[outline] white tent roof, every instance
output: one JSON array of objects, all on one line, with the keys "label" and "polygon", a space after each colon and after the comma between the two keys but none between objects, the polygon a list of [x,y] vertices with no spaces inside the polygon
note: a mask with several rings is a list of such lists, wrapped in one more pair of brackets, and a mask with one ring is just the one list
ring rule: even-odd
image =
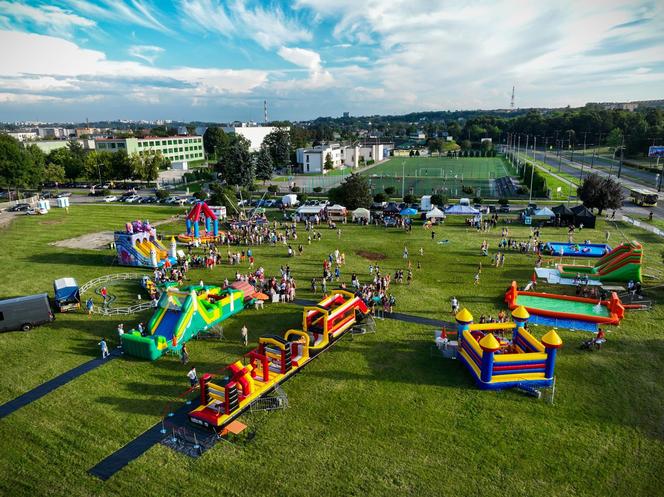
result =
[{"label": "white tent roof", "polygon": [[296,210],[297,214],[304,215],[319,215],[323,209],[323,207],[321,206],[301,206]]},{"label": "white tent roof", "polygon": [[466,205],[457,204],[452,206],[445,210],[445,214],[468,215],[472,215],[479,214],[478,210]]},{"label": "white tent roof", "polygon": [[546,207],[544,207],[535,211],[532,215],[535,217],[555,217],[555,213],[550,209]]},{"label": "white tent roof", "polygon": [[70,277],[64,277],[66,278],[61,278],[54,281],[54,288],[55,290],[59,290],[65,288],[79,287],[75,279]]},{"label": "white tent roof", "polygon": [[426,213],[426,217],[427,219],[434,218],[444,218],[445,216],[444,212],[439,209],[435,207]]},{"label": "white tent roof", "polygon": [[332,211],[337,212],[341,212],[346,211],[346,208],[344,206],[337,204],[331,206],[327,206],[327,210],[328,212]]},{"label": "white tent roof", "polygon": [[365,218],[369,219],[370,217],[370,212],[368,209],[362,208],[360,207],[353,211],[352,210],[352,214],[353,218]]}]

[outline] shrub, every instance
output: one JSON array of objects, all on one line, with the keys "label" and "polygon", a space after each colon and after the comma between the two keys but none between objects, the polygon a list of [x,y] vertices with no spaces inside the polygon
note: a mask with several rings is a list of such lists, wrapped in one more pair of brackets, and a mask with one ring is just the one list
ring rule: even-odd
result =
[{"label": "shrub", "polygon": [[291,187],[290,190],[293,193],[297,193],[301,190],[299,186],[295,185]]},{"label": "shrub", "polygon": [[473,198],[473,202],[478,204],[482,202],[482,198],[478,196],[476,196]]},{"label": "shrub", "polygon": [[474,190],[473,187],[469,186],[462,186],[462,192],[465,194],[474,194]]},{"label": "shrub", "polygon": [[431,203],[437,206],[441,206],[445,204],[448,200],[447,197],[444,196],[440,194],[435,194],[431,196]]},{"label": "shrub", "polygon": [[258,186],[254,183],[252,183],[252,184],[248,186],[248,191],[253,192],[254,192],[258,190]]},{"label": "shrub", "polygon": [[171,195],[170,194],[167,190],[161,189],[157,190],[156,189],[155,196],[158,198],[156,199],[162,200],[167,198]]},{"label": "shrub", "polygon": [[530,193],[528,187],[524,186],[520,186],[516,191],[516,193],[521,195]]},{"label": "shrub", "polygon": [[367,165],[372,165],[376,162],[375,161],[371,159],[367,161],[366,164]]},{"label": "shrub", "polygon": [[268,186],[267,190],[272,193],[276,193],[280,191],[279,185],[274,185],[274,184]]},{"label": "shrub", "polygon": [[378,202],[379,203],[381,202],[385,202],[389,200],[389,198],[385,193],[379,192],[380,193],[375,194],[373,198],[374,202]]},{"label": "shrub", "polygon": [[392,186],[389,186],[384,188],[384,192],[389,196],[391,196],[395,194],[396,190],[396,188]]},{"label": "shrub", "polygon": [[321,193],[323,190],[324,189],[320,186],[318,186],[313,188],[313,192],[317,193]]},{"label": "shrub", "polygon": [[403,202],[409,204],[414,203],[418,200],[417,199],[414,195],[410,194],[406,194],[403,198]]},{"label": "shrub", "polygon": [[508,205],[509,203],[509,199],[504,197],[503,197],[498,200],[499,205]]}]

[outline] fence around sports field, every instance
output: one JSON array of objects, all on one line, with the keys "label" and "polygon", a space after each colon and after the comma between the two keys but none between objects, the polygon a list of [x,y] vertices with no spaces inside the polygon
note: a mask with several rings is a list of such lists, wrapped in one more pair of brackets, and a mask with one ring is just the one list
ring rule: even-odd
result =
[{"label": "fence around sports field", "polygon": [[[498,195],[495,181],[500,178],[514,176],[514,171],[510,164],[501,157],[491,158],[459,158],[437,157],[421,158],[395,158],[370,170],[365,173],[368,177],[373,193],[378,193],[388,187],[394,187],[397,195],[401,195],[402,187],[405,192],[420,195],[438,193],[452,197],[468,195],[484,197],[493,197]],[[472,193],[463,192],[463,188],[472,189]]]}]

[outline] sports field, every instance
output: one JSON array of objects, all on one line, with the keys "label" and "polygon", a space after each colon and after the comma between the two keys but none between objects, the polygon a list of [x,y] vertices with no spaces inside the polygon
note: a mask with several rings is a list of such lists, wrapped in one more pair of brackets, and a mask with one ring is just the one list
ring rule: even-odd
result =
[{"label": "sports field", "polygon": [[417,195],[440,193],[453,197],[468,195],[463,193],[462,186],[471,187],[476,190],[478,196],[496,196],[495,179],[515,174],[511,166],[503,157],[462,158],[434,157],[410,157],[408,158],[394,158],[363,173],[369,177],[375,193],[381,191],[386,187],[393,186],[401,195],[402,183],[406,193],[412,192]]}]

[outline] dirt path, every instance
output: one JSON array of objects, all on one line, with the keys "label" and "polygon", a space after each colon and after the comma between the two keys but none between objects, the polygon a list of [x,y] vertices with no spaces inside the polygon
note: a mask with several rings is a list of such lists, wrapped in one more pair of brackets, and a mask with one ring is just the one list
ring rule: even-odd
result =
[{"label": "dirt path", "polygon": [[[91,250],[100,250],[109,249],[110,243],[114,241],[114,231],[102,231],[99,232],[87,234],[76,237],[55,242],[48,244],[50,245],[62,248],[84,249]],[[154,227],[172,222],[178,219],[178,216],[172,216],[171,218],[153,223],[150,224]]]}]

